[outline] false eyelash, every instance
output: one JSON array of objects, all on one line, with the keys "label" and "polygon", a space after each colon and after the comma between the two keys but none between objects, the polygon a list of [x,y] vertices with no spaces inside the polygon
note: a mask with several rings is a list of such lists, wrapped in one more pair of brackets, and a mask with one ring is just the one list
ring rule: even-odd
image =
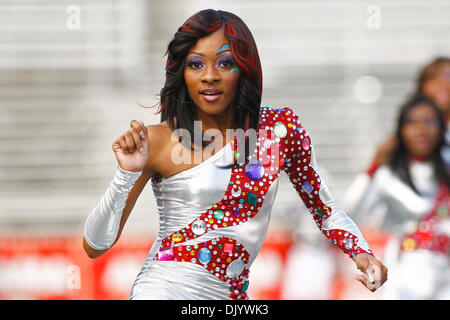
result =
[{"label": "false eyelash", "polygon": [[203,62],[201,60],[195,59],[191,59],[186,62],[186,66],[193,67],[193,65],[197,64],[201,66],[202,68],[203,66]]},{"label": "false eyelash", "polygon": [[216,66],[218,66],[223,63],[225,63],[225,62],[229,64],[230,65],[226,68],[230,68],[235,65],[235,62],[233,58],[229,56],[227,56],[225,57],[218,60],[220,61],[217,61]]}]

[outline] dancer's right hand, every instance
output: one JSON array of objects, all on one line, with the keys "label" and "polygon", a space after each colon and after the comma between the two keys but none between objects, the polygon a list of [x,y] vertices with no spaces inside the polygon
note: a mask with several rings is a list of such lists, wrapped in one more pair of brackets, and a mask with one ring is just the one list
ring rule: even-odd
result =
[{"label": "dancer's right hand", "polygon": [[112,147],[119,165],[124,170],[138,172],[143,170],[148,161],[149,155],[149,143],[147,129],[144,124],[144,123],[133,119],[130,123],[130,129],[128,130],[113,142]]}]

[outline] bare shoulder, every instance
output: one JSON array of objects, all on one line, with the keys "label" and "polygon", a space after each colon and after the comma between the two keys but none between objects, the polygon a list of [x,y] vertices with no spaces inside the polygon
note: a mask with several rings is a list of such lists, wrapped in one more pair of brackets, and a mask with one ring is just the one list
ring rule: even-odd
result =
[{"label": "bare shoulder", "polygon": [[165,145],[169,141],[171,137],[172,131],[167,121],[165,121],[158,124],[150,125],[146,126],[148,134],[149,141],[151,146]]},{"label": "bare shoulder", "polygon": [[150,171],[152,176],[159,173],[159,169],[164,162],[165,162],[164,157],[167,149],[170,144],[172,131],[170,127],[166,121],[157,124],[151,125],[146,125],[147,132],[149,144],[149,159],[147,164],[146,169]]}]

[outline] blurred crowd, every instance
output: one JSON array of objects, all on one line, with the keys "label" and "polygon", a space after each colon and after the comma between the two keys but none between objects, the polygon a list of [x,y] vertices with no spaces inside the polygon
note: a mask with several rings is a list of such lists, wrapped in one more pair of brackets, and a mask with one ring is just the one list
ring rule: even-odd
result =
[{"label": "blurred crowd", "polygon": [[[419,72],[415,90],[407,96],[398,111],[395,134],[381,142],[376,148],[373,159],[367,166],[367,170],[358,174],[348,190],[342,206],[358,225],[364,235],[369,235],[371,239],[380,239],[381,246],[375,247],[375,254],[388,268],[388,280],[377,294],[380,299],[450,299],[449,237],[450,233],[450,221],[449,217],[450,203],[449,193],[450,173],[450,57],[438,57],[425,66]],[[347,277],[346,271],[342,270],[336,252],[328,247],[321,253],[317,253],[317,245],[321,242],[308,235],[299,235],[299,242],[292,248],[286,267],[287,273],[283,287],[283,297],[288,299],[309,298],[329,299],[336,286],[336,279]],[[307,272],[314,263],[320,267],[320,272]],[[339,298],[350,297],[341,294]]]}]

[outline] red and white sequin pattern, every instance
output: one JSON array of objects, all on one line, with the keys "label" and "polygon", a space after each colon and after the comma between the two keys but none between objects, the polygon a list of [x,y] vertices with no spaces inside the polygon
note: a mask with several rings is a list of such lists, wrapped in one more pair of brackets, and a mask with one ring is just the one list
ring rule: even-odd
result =
[{"label": "red and white sequin pattern", "polygon": [[450,239],[446,234],[439,232],[437,227],[441,221],[448,219],[448,215],[450,210],[450,198],[448,188],[445,184],[441,184],[438,190],[434,206],[430,213],[425,216],[418,224],[417,230],[414,232],[405,236],[402,242],[401,249],[408,251],[420,249],[430,250],[431,251],[441,253],[447,256],[449,255]]},{"label": "red and white sequin pattern", "polygon": [[[246,222],[257,214],[264,200],[264,197],[270,187],[271,183],[277,179],[279,173],[278,164],[274,166],[274,161],[268,159],[268,155],[264,153],[258,154],[254,150],[252,159],[247,161],[245,164],[236,165],[233,169],[228,187],[221,201],[215,204],[198,218],[184,228],[174,233],[169,237],[163,239],[161,248],[166,248],[182,242],[194,239],[214,229],[238,225]],[[261,134],[258,138],[259,144],[264,143],[265,138]],[[233,143],[234,152],[238,150],[236,138]]]},{"label": "red and white sequin pattern", "polygon": [[209,271],[213,275],[229,285],[231,299],[247,299],[246,291],[248,287],[248,273],[249,275],[248,265],[249,255],[244,246],[234,239],[227,237],[218,237],[218,238],[192,245],[179,245],[160,250],[153,260],[169,261],[189,262],[200,265]]},{"label": "red and white sequin pattern", "polygon": [[[279,177],[281,167],[285,170],[298,193],[314,217],[317,224],[329,240],[341,248],[353,258],[360,252],[367,252],[358,247],[358,237],[345,230],[322,230],[322,223],[332,214],[332,210],[322,203],[319,195],[320,185],[320,178],[310,165],[311,157],[311,140],[290,108],[276,109],[262,107],[260,113],[259,130],[255,148],[245,163],[237,164],[233,167],[228,187],[221,201],[215,204],[184,228],[163,239],[160,250],[153,260],[188,262],[200,264],[216,277],[229,284],[231,299],[247,299],[246,291],[248,286],[249,254],[242,244],[231,238],[221,237],[191,245],[185,245],[184,242],[197,239],[213,230],[239,225],[250,220],[257,214],[272,183]],[[232,145],[234,155],[239,151],[236,136]]]},{"label": "red and white sequin pattern", "polygon": [[360,253],[367,253],[373,255],[372,249],[364,250],[358,244],[359,238],[347,230],[337,229],[327,230],[323,228],[323,224],[333,213],[331,208],[325,205],[320,196],[321,179],[318,174],[311,165],[312,153],[312,146],[310,137],[299,121],[299,117],[289,108],[284,108],[276,111],[271,110],[269,113],[274,113],[273,117],[269,117],[270,120],[266,121],[268,126],[272,126],[279,122],[285,124],[287,128],[286,137],[280,142],[281,148],[280,152],[285,158],[285,164],[284,169],[297,192],[312,215],[318,227],[331,243],[335,244],[353,259]]}]

